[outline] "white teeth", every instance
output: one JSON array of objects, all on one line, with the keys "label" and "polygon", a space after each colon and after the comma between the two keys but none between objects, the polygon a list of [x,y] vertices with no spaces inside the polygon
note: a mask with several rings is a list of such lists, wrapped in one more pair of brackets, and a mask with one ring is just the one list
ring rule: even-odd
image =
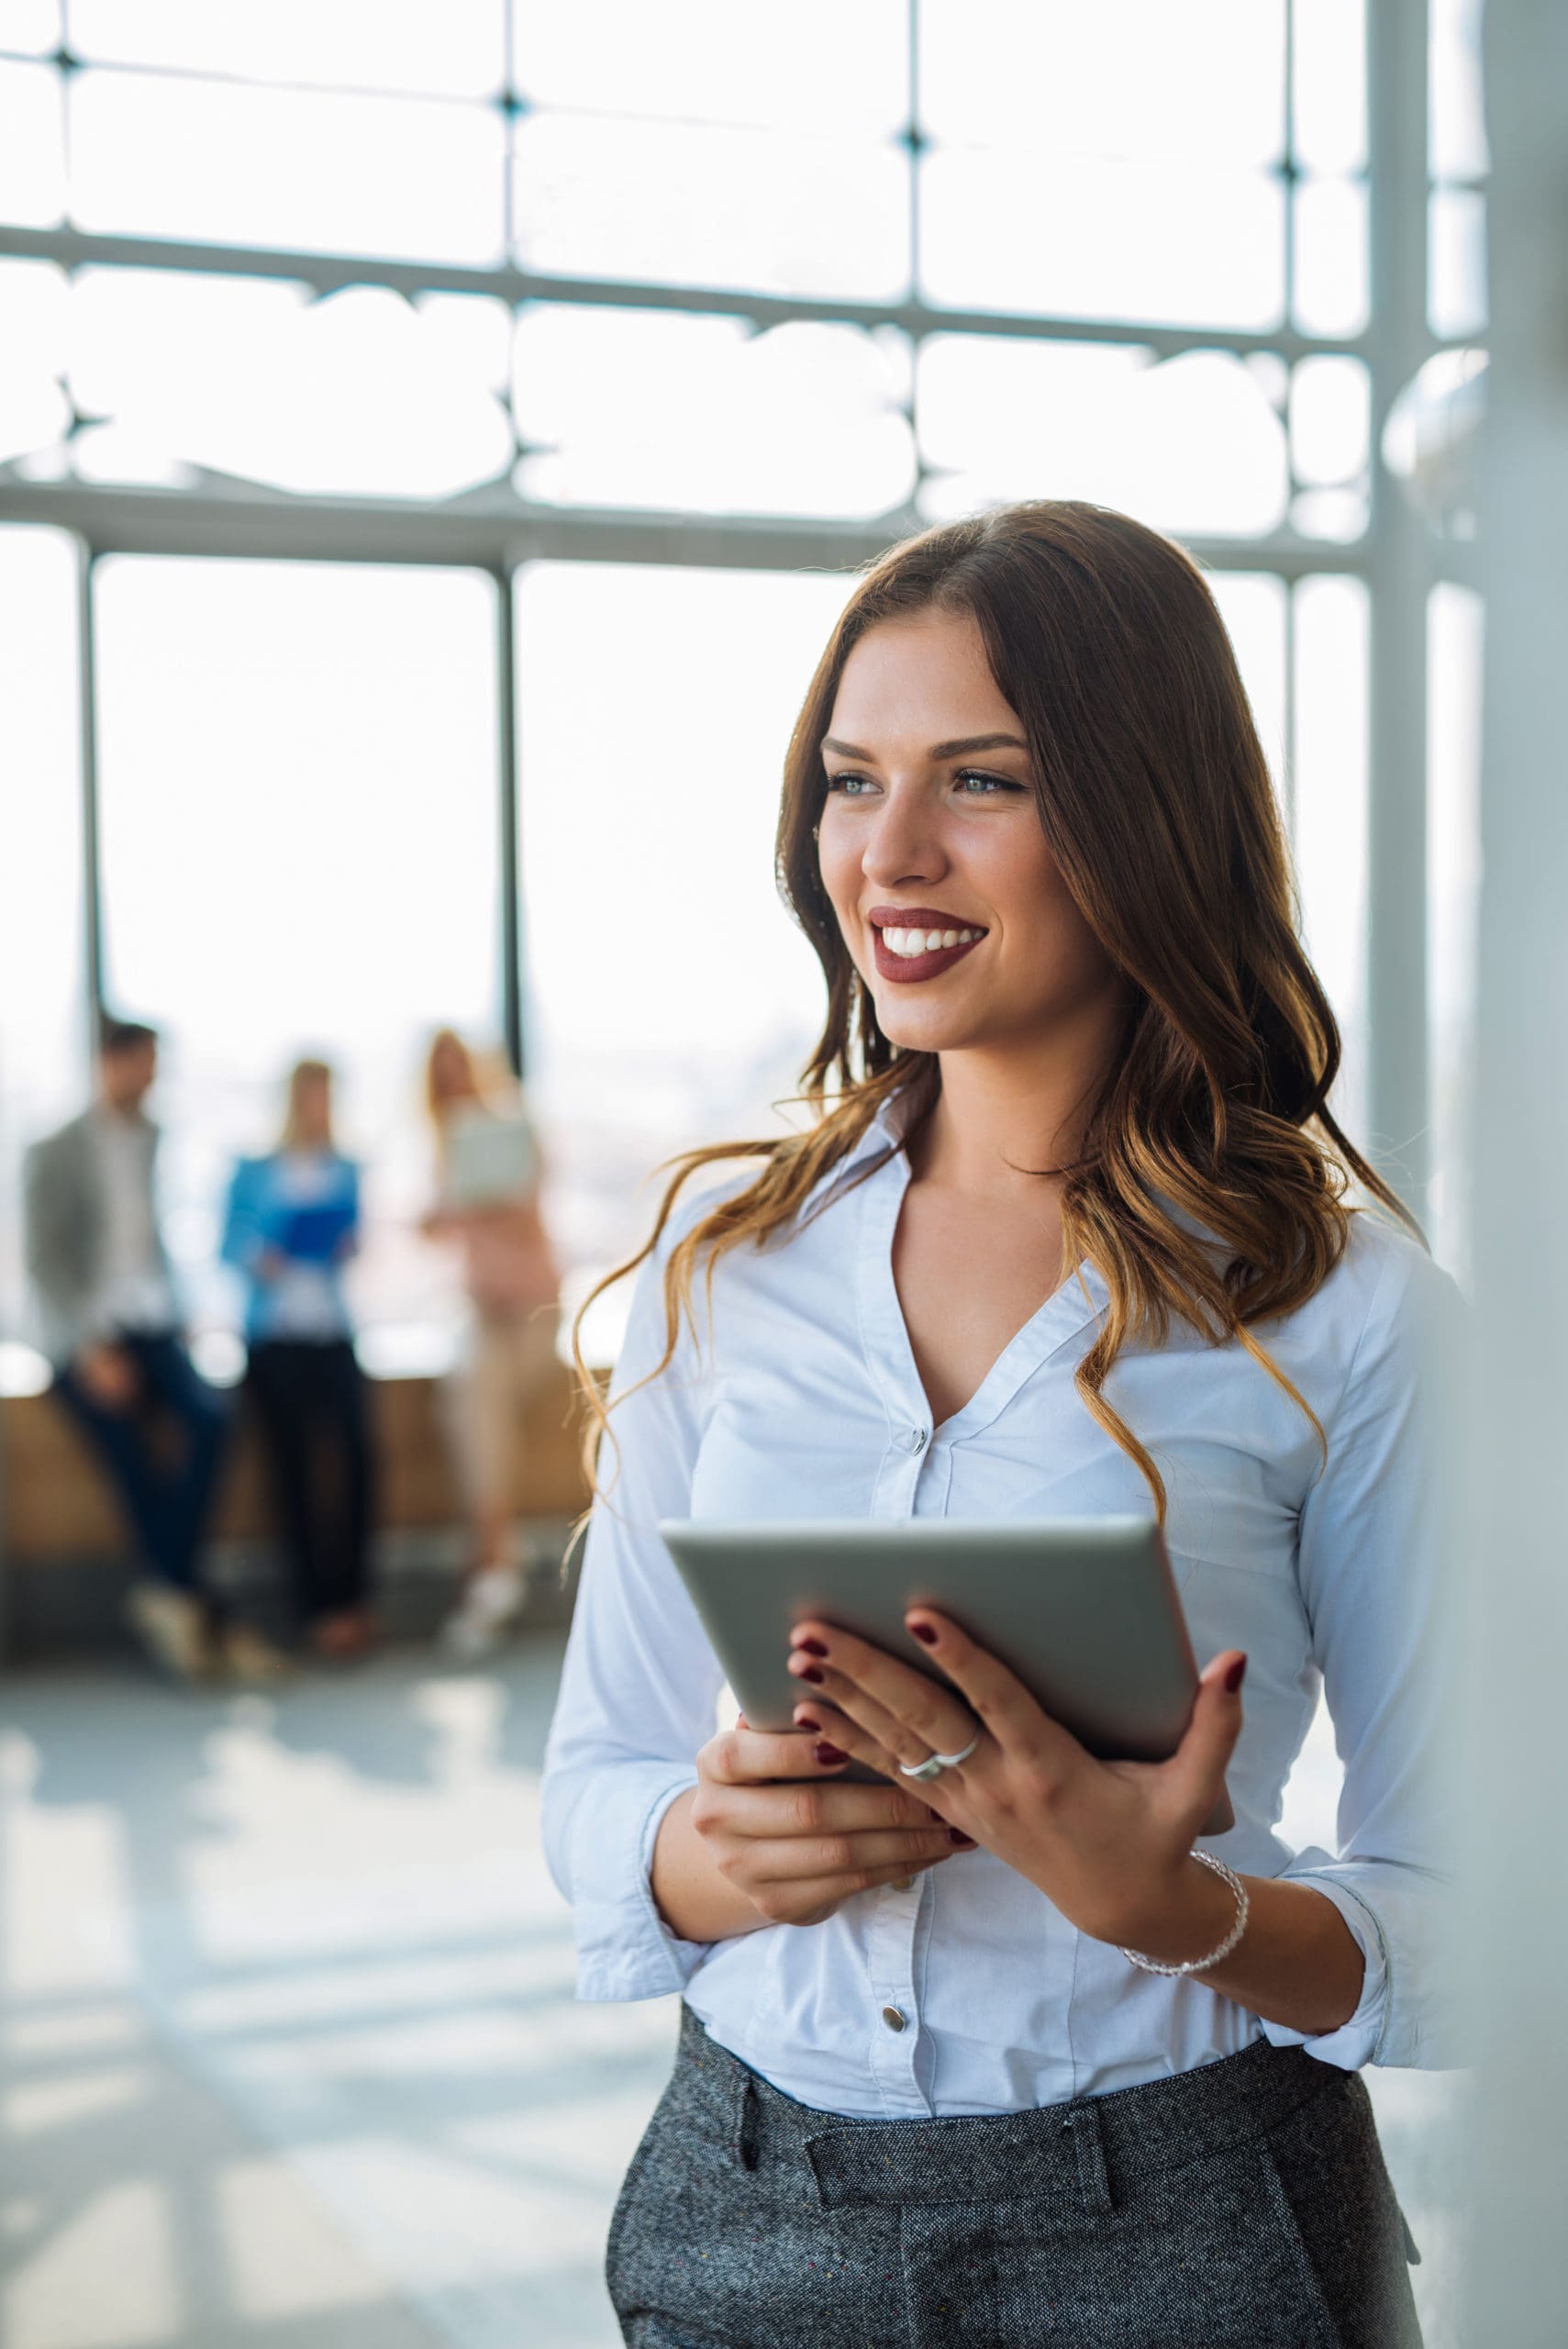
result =
[{"label": "white teeth", "polygon": [[984,934],[982,930],[969,929],[929,931],[900,928],[886,928],[880,933],[886,951],[903,959],[915,959],[925,954],[975,941]]}]

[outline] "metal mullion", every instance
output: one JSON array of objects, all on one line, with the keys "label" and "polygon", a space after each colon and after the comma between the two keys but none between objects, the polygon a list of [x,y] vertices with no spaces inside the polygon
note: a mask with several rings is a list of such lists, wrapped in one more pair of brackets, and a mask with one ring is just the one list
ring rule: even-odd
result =
[{"label": "metal mullion", "polygon": [[1381,462],[1380,437],[1391,406],[1433,347],[1427,327],[1427,126],[1428,15],[1426,0],[1381,0],[1368,11],[1369,193],[1373,333],[1369,353],[1373,413],[1372,511],[1368,545],[1371,616],[1367,930],[1369,1156],[1418,1217],[1422,1213],[1429,1172],[1427,932],[1427,598],[1432,571],[1424,524]]},{"label": "metal mullion", "polygon": [[[388,87],[372,83],[339,84],[249,75],[230,69],[213,69],[89,57],[69,50],[70,72],[121,75],[131,78],[184,83],[213,84],[273,95],[396,102],[406,100],[417,105],[495,109],[496,95],[468,95]],[[50,64],[58,61],[59,52],[40,58],[0,50],[0,61]]]},{"label": "metal mullion", "polygon": [[1307,337],[1289,327],[1261,330],[939,306],[917,299],[891,302],[772,295],[740,287],[720,288],[543,274],[513,267],[398,261],[260,247],[243,247],[2,224],[0,256],[50,260],[72,269],[91,265],[289,280],[322,294],[357,285],[386,287],[408,296],[440,291],[486,295],[510,305],[539,302],[743,317],[759,328],[797,321],[896,328],[917,340],[938,333],[1149,347],[1162,359],[1194,351],[1274,353],[1284,359],[1320,353],[1367,356],[1369,336]]},{"label": "metal mullion", "polygon": [[96,551],[80,536],[76,542],[78,733],[82,829],[82,872],[86,1017],[90,1054],[95,1054],[105,1006],[104,990],[105,968],[97,711],[98,707],[95,594]]},{"label": "metal mullion", "polygon": [[[96,552],[377,562],[495,570],[505,562],[548,559],[776,570],[845,570],[874,558],[908,532],[908,518],[901,513],[848,525],[767,517],[713,518],[652,511],[528,508],[418,510],[398,501],[299,500],[279,495],[220,499],[175,492],[101,489],[76,484],[0,484],[0,521],[39,523],[77,531]],[[1289,539],[1210,539],[1188,536],[1183,542],[1201,565],[1219,571],[1267,571],[1290,579],[1318,573],[1363,574],[1371,565],[1368,547]]]},{"label": "metal mullion", "polygon": [[520,899],[517,752],[518,743],[515,622],[514,573],[503,563],[493,576],[496,593],[498,806],[498,839],[502,972],[502,1026],[506,1051],[513,1071],[520,1079],[526,1074],[526,1047],[522,1014],[522,931]]},{"label": "metal mullion", "polygon": [[1294,874],[1296,820],[1296,762],[1298,698],[1296,674],[1298,650],[1296,615],[1296,594],[1300,579],[1286,579],[1284,583],[1284,685],[1282,722],[1283,728],[1280,791],[1287,839],[1290,844]]}]

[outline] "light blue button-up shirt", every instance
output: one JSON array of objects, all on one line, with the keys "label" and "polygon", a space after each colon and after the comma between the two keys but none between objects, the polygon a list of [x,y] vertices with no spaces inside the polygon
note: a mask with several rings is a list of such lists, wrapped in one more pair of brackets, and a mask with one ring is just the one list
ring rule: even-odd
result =
[{"label": "light blue button-up shirt", "polygon": [[[848,1902],[815,1927],[771,1926],[707,1946],[681,1942],[664,1925],[649,1890],[653,1838],[715,1725],[723,1674],[655,1529],[663,1518],[1039,1519],[1151,1510],[1143,1476],[1086,1412],[1072,1383],[1106,1297],[1097,1274],[1071,1276],[1009,1343],[963,1409],[933,1429],[895,1287],[891,1245],[909,1171],[895,1103],[780,1240],[721,1258],[698,1341],[685,1329],[670,1368],[614,1410],[595,1508],[546,1765],[543,1823],[550,1866],[573,1907],[583,1998],[638,1998],[679,1989],[716,2039],[797,2101],[838,2114],[898,2118],[1006,2112],[1130,2086],[1230,2054],[1262,2035],[1345,2068],[1452,2063],[1440,1992],[1445,1889],[1439,1765],[1447,1723],[1440,1637],[1445,1424],[1440,1373],[1456,1351],[1462,1309],[1454,1286],[1404,1234],[1358,1214],[1343,1260],[1307,1306],[1256,1333],[1324,1423],[1329,1463],[1301,1409],[1239,1345],[1210,1346],[1180,1323],[1163,1345],[1124,1351],[1106,1391],[1158,1461],[1169,1491],[1168,1546],[1199,1663],[1229,1645],[1248,1651],[1244,1727],[1228,1775],[1237,1824],[1207,1845],[1242,1873],[1309,1884],[1336,1905],[1365,1957],[1362,1999],[1343,2027],[1314,2038],[1261,2020],[1198,1979],[1152,1976],[1071,1925],[1037,1887],[982,1850]],[[1290,1850],[1276,1832],[1284,1782],[1324,1690],[1345,1771],[1336,1852]],[[663,1264],[672,1241],[713,1205],[712,1193],[685,1208],[639,1276],[616,1383],[625,1394],[657,1363],[664,1344]]]}]

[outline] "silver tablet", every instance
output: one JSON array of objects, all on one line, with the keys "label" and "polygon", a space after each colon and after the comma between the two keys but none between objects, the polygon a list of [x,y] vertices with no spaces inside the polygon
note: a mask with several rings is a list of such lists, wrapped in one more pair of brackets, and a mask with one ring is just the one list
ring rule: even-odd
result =
[{"label": "silver tablet", "polygon": [[[804,1688],[786,1670],[790,1631],[802,1620],[817,1617],[871,1641],[935,1680],[943,1676],[903,1621],[912,1605],[938,1608],[1014,1671],[1045,1709],[1101,1759],[1162,1760],[1175,1750],[1190,1719],[1198,1674],[1161,1531],[1151,1519],[1106,1517],[1021,1522],[951,1520],[665,1521],[660,1529],[750,1725],[769,1731],[789,1731]],[[1202,1833],[1218,1835],[1235,1824],[1229,1798],[1223,1792]]]}]

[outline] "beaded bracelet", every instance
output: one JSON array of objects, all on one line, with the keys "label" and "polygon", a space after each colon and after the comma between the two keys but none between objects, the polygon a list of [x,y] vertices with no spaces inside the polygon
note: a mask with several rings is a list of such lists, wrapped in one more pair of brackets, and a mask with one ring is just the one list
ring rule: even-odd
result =
[{"label": "beaded bracelet", "polygon": [[1237,1903],[1237,1914],[1230,1932],[1213,1952],[1200,1958],[1178,1964],[1158,1962],[1118,1944],[1119,1954],[1137,1966],[1153,1974],[1169,1976],[1185,1976],[1207,1971],[1229,1957],[1242,1939],[1250,1914],[1250,1898],[1240,1878],[1224,1861],[1195,1847],[1188,1855],[1213,1872],[1229,1886]]}]

